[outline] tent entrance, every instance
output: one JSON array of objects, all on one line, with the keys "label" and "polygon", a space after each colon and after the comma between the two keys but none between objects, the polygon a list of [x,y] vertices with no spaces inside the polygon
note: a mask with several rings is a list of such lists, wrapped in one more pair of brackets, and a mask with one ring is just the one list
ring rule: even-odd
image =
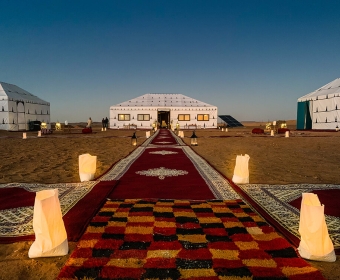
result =
[{"label": "tent entrance", "polygon": [[158,115],[157,119],[159,124],[161,128],[169,128],[170,126],[170,110],[167,111],[161,110],[159,112],[158,110]]},{"label": "tent entrance", "polygon": [[312,129],[312,121],[310,113],[310,105],[309,101],[305,101],[303,102],[298,102],[297,115],[297,127],[298,131],[300,128],[301,130],[308,129]]}]

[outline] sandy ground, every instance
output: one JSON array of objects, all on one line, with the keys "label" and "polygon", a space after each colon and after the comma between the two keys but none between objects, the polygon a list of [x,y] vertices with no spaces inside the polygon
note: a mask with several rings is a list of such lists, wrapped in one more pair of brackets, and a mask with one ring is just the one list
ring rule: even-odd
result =
[{"label": "sandy ground", "polygon": [[[294,131],[294,126],[290,127],[292,130],[288,139],[282,135],[270,136],[269,132],[265,135],[252,135],[251,131],[254,126],[264,128],[262,124],[248,123],[247,127],[230,129],[226,132],[217,129],[213,130],[197,130],[198,146],[192,148],[207,160],[218,170],[227,177],[232,178],[236,155],[243,154],[249,154],[250,183],[278,184],[301,183],[320,183],[339,184],[340,155],[337,151],[337,147],[340,141],[340,132],[324,132]],[[111,165],[127,155],[133,150],[130,139],[134,130],[110,130],[102,132],[98,123],[94,128],[94,133],[90,135],[80,134],[82,124],[73,125],[71,129],[63,131],[56,131],[52,134],[37,138],[37,132],[27,132],[27,139],[22,139],[22,132],[12,132],[0,131],[0,141],[1,145],[0,154],[0,183],[24,182],[31,183],[46,183],[79,182],[78,167],[78,155],[85,153],[97,156],[97,177],[106,171]],[[55,279],[68,256],[52,258],[29,259],[27,255],[32,242],[19,242],[12,244],[0,244],[0,279]],[[340,279],[340,261],[337,255],[338,260],[334,263],[316,262],[309,262],[322,272],[327,280]],[[145,139],[145,131],[137,130],[138,144],[142,143]],[[192,131],[184,131],[185,137],[184,141],[189,144]],[[76,247],[75,243],[69,241],[70,253]]]}]

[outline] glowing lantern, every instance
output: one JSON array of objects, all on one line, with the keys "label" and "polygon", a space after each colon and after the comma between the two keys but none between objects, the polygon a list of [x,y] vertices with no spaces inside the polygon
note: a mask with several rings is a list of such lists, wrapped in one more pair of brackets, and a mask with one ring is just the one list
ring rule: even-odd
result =
[{"label": "glowing lantern", "polygon": [[58,189],[53,189],[51,190],[45,190],[37,192],[34,205],[33,222],[33,227],[35,234],[35,240],[31,246],[28,253],[29,258],[60,256],[66,255],[68,252],[68,246],[67,235],[64,224],[58,196]]},{"label": "glowing lantern", "polygon": [[287,137],[288,139],[289,135],[289,131],[286,131],[285,133],[285,137]]},{"label": "glowing lantern", "polygon": [[190,136],[191,140],[191,145],[193,146],[197,146],[198,145],[197,140],[198,137],[196,135],[194,130],[193,133],[191,137]]},{"label": "glowing lantern", "polygon": [[250,159],[249,155],[245,154],[244,156],[240,155],[239,154],[236,158],[236,166],[235,164],[234,174],[232,178],[232,181],[237,184],[245,184],[249,183],[249,171],[248,167],[249,159]]},{"label": "glowing lantern", "polygon": [[274,136],[274,130],[271,130],[271,136]]},{"label": "glowing lantern", "polygon": [[41,131],[38,131],[38,137],[41,137]]},{"label": "glowing lantern", "polygon": [[146,138],[149,138],[150,136],[150,131],[146,131]]},{"label": "glowing lantern", "polygon": [[134,146],[138,145],[137,144],[137,137],[135,132],[134,132],[132,137],[131,138],[131,144]]},{"label": "glowing lantern", "polygon": [[317,195],[313,193],[302,193],[302,197],[300,215],[299,232],[301,236],[301,240],[299,245],[298,250],[301,256],[306,259],[321,261],[334,262],[336,258],[333,244],[329,236],[327,226],[325,220],[324,209],[325,205],[321,205]]},{"label": "glowing lantern", "polygon": [[58,121],[55,125],[55,129],[57,130],[61,130],[61,125]]},{"label": "glowing lantern", "polygon": [[96,156],[92,156],[89,154],[83,154],[79,156],[79,172],[80,180],[81,182],[85,181],[89,181],[93,179],[96,171],[96,162],[97,158]]},{"label": "glowing lantern", "polygon": [[27,137],[26,133],[23,133],[23,139],[27,139]]},{"label": "glowing lantern", "polygon": [[42,122],[40,127],[42,128],[40,129],[47,129],[47,124],[44,122]]}]

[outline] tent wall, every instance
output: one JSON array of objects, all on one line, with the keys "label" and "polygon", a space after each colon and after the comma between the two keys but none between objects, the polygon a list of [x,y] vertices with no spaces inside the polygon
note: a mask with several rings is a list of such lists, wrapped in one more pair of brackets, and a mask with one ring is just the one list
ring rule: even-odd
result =
[{"label": "tent wall", "polygon": [[46,122],[48,125],[50,122],[50,106],[45,104],[39,104],[28,102],[3,99],[5,100],[0,100],[0,129],[3,130],[15,131],[22,130],[29,130],[29,121],[37,121]]},{"label": "tent wall", "polygon": [[297,129],[312,129],[312,121],[310,113],[310,106],[309,101],[305,101],[303,102],[298,102],[297,111]]},{"label": "tent wall", "polygon": [[[152,108],[136,107],[133,108],[129,107],[120,107],[112,106],[110,109],[110,128],[115,129],[119,129],[125,126],[134,124],[139,128],[147,129],[151,129],[154,122],[157,121],[158,111],[169,111],[170,115],[170,123],[173,125],[179,124],[180,128],[184,128],[190,125],[196,125],[202,128],[217,128],[217,107],[212,106],[210,107],[183,108],[181,107],[171,107],[167,108],[161,107],[150,107]],[[150,115],[150,120],[146,121],[138,121],[138,114],[143,114]],[[130,121],[120,121],[117,116],[121,114],[130,115]],[[182,121],[178,119],[178,115],[190,115],[189,120],[184,120]],[[208,115],[208,120],[198,120],[198,115]]]},{"label": "tent wall", "polygon": [[312,128],[315,129],[329,129],[334,130],[338,124],[338,121],[340,121],[340,97],[336,96],[336,97],[314,100],[310,102],[313,102],[312,124]]}]

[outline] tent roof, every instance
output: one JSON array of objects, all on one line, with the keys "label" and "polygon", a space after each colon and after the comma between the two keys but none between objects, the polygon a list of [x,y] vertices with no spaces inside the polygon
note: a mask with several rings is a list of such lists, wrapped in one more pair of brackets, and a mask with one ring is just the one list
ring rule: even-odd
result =
[{"label": "tent roof", "polygon": [[5,99],[11,99],[21,101],[26,101],[24,102],[30,101],[33,103],[43,104],[46,105],[51,105],[47,102],[34,95],[23,89],[15,85],[2,82],[0,82],[0,100]]},{"label": "tent roof", "polygon": [[136,107],[134,106],[143,107],[200,107],[217,107],[214,106],[181,94],[161,93],[148,93],[136,98],[123,102],[113,106],[114,107]]},{"label": "tent roof", "polygon": [[325,99],[330,97],[339,96],[340,96],[340,78],[338,78],[333,81],[310,93],[306,95],[299,98],[298,101],[300,102],[310,100]]}]

